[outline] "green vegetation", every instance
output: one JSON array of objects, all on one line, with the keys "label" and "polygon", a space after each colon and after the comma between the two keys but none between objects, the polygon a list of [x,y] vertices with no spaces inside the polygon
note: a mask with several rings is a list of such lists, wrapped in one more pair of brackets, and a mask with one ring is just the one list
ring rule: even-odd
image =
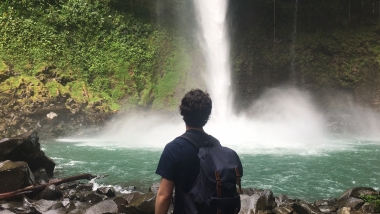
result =
[{"label": "green vegetation", "polygon": [[367,203],[374,205],[374,210],[376,213],[380,212],[380,195],[362,195],[359,197]]},{"label": "green vegetation", "polygon": [[[164,28],[154,27],[148,20],[151,2],[132,1],[125,5],[124,1],[110,0],[48,0],[8,1],[0,3],[0,32],[2,36],[0,40],[0,61],[12,65],[14,71],[22,77],[33,77],[46,87],[50,97],[57,97],[65,94],[80,102],[86,101],[90,104],[101,100],[105,111],[120,109],[120,102],[131,104],[129,106],[145,106],[150,105],[154,102],[158,109],[167,106],[160,101],[164,101],[177,86],[179,76],[171,71],[174,67],[180,73],[185,71],[189,66],[175,64],[180,62],[179,54],[186,55],[185,50],[173,35],[169,36]],[[5,64],[0,62],[0,71],[4,70]],[[1,87],[7,87],[0,82]],[[163,83],[167,80],[172,83]],[[159,78],[164,77],[165,81]]]}]

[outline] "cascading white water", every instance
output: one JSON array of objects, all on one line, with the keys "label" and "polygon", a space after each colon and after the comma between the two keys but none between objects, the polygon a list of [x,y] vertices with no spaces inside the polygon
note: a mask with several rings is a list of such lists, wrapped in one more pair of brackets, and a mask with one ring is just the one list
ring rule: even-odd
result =
[{"label": "cascading white water", "polygon": [[213,100],[213,118],[219,120],[223,120],[232,113],[231,109],[230,78],[229,43],[228,29],[226,20],[226,16],[228,7],[228,0],[195,0],[194,1],[199,29],[198,37],[206,59],[207,65],[207,74],[205,74],[205,80],[207,85],[207,89],[210,93]]},{"label": "cascading white water", "polygon": [[[327,148],[331,149],[334,145],[326,145],[326,133],[325,129],[327,125],[322,114],[315,107],[309,94],[293,88],[279,88],[269,89],[253,102],[251,106],[244,114],[236,115],[232,114],[232,107],[230,81],[229,40],[226,18],[228,4],[226,0],[194,0],[199,28],[197,33],[207,64],[205,78],[207,89],[210,93],[213,101],[213,110],[210,121],[206,126],[205,130],[219,139],[223,145],[233,148],[242,153],[286,153],[284,152],[309,154],[315,151],[321,151]],[[179,115],[172,117],[164,116],[152,111],[153,112],[135,112],[124,117],[118,116],[117,120],[112,122],[99,137],[85,140],[90,145],[98,146],[111,145],[125,147],[155,147],[162,148],[177,136],[184,132],[185,126]]]}]

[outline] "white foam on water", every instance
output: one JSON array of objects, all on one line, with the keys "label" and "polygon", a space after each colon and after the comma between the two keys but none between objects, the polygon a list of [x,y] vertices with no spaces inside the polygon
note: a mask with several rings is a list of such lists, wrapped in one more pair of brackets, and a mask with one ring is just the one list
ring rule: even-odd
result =
[{"label": "white foam on water", "polygon": [[110,187],[114,188],[116,192],[119,192],[123,194],[127,194],[133,192],[130,190],[126,190],[126,188],[124,188],[119,185],[111,185],[99,184],[97,181],[96,183],[96,179],[93,179],[88,182],[93,184],[93,191],[95,191],[99,188],[104,187]]}]

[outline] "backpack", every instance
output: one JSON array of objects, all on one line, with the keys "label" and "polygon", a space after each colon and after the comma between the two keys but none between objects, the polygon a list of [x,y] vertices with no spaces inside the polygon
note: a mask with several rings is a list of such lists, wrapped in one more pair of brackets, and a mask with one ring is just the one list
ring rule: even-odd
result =
[{"label": "backpack", "polygon": [[[198,177],[189,192],[184,192],[180,190],[184,196],[185,213],[190,214],[235,214],[239,213],[241,204],[240,200],[241,186],[241,177],[243,174],[243,170],[241,162],[236,152],[229,148],[221,146],[218,140],[210,135],[208,140],[204,142],[201,141],[197,135],[190,132],[187,132],[179,137],[190,142],[199,149],[198,156],[200,160],[200,171]],[[237,185],[239,189],[239,193],[237,189]]]}]

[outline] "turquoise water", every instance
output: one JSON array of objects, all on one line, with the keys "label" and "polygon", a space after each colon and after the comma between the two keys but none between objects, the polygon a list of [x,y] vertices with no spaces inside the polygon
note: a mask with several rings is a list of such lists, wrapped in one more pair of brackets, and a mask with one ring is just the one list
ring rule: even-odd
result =
[{"label": "turquoise water", "polygon": [[[380,146],[379,142],[349,140],[342,140],[345,142],[337,149],[323,150],[311,153],[285,152],[280,151],[263,153],[246,153],[238,151],[244,167],[243,186],[272,190],[275,195],[285,194],[291,197],[304,199],[311,202],[320,199],[338,197],[347,189],[356,186],[369,186],[377,189],[380,185]],[[150,185],[159,181],[160,177],[154,174],[162,149],[126,148],[111,146],[92,146],[87,144],[67,142],[52,142],[41,144],[47,156],[53,158],[56,163],[55,176],[62,177],[84,173],[89,173],[101,175],[108,174],[106,178],[96,180],[96,184],[117,186],[121,191],[125,187],[133,185],[137,187],[139,191],[147,191]]]}]

